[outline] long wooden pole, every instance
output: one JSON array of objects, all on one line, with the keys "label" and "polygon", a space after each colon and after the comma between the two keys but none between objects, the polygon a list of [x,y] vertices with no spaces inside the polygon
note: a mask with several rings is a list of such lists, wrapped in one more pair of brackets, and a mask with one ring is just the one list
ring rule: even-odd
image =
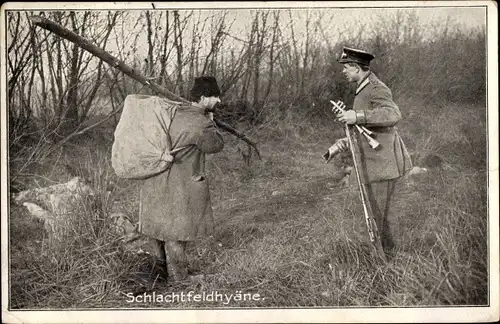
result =
[{"label": "long wooden pole", "polygon": [[[58,24],[42,16],[31,16],[30,19],[32,23],[53,33],[65,39],[70,41],[94,55],[133,79],[148,87],[156,93],[171,100],[172,103],[189,103],[189,101],[163,87],[151,80],[149,80],[125,63],[92,43],[88,40]],[[260,159],[260,153],[255,143],[246,136],[227,124],[219,120],[214,118],[214,121],[218,127],[226,131],[242,140],[255,149],[258,157]]]}]

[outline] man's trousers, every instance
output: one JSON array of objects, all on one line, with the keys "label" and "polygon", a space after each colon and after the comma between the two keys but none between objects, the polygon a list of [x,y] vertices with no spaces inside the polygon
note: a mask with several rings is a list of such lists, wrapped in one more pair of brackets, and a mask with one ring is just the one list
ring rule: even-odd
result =
[{"label": "man's trousers", "polygon": [[180,282],[186,279],[188,275],[188,266],[189,264],[186,253],[186,249],[187,241],[167,241],[155,240],[156,251],[155,252],[159,268],[166,276],[170,276],[175,282]]},{"label": "man's trousers", "polygon": [[384,252],[391,252],[395,245],[393,239],[390,223],[391,218],[390,211],[391,203],[394,195],[397,179],[391,179],[372,183],[364,185],[366,190],[368,203],[369,201],[373,214],[376,221],[381,241]]}]

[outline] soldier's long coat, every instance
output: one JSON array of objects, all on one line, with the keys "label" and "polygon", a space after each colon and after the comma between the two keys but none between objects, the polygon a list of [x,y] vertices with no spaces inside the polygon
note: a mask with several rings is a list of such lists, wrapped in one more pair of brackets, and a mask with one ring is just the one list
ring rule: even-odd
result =
[{"label": "soldier's long coat", "polygon": [[191,241],[202,235],[209,235],[213,230],[213,219],[208,180],[205,174],[205,154],[220,152],[224,146],[222,137],[212,121],[206,117],[200,108],[188,105],[178,107],[170,128],[170,135],[173,149],[185,146],[188,147],[175,154],[174,162],[169,170],[143,181],[140,198],[139,229],[141,233],[162,240],[174,240]]},{"label": "soldier's long coat", "polygon": [[411,160],[403,141],[397,131],[396,124],[401,120],[402,116],[398,106],[394,103],[390,89],[371,72],[366,79],[361,82],[356,90],[353,108],[357,114],[357,124],[362,125],[375,132],[377,141],[380,143],[380,149],[374,150],[370,147],[365,137],[351,127],[351,133],[355,134],[354,138],[359,155],[358,161],[361,161],[360,174],[363,183],[369,183],[379,181],[399,178],[412,168]]}]

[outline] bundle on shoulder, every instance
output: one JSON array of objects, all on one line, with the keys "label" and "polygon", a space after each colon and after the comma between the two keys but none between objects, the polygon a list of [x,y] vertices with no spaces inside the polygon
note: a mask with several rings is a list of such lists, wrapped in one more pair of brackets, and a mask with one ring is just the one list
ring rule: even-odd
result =
[{"label": "bundle on shoulder", "polygon": [[135,94],[126,96],[122,113],[114,134],[114,141],[112,147],[112,155],[111,160],[113,169],[118,177],[129,179],[144,179],[156,175],[169,169],[173,160],[172,145],[169,130],[177,109],[181,103],[174,102],[155,96]]}]

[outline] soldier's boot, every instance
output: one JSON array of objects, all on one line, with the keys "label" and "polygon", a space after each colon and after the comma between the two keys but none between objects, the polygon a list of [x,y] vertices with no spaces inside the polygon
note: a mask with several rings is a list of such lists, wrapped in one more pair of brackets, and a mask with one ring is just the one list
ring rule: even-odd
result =
[{"label": "soldier's boot", "polygon": [[388,259],[392,259],[396,253],[395,245],[389,220],[390,209],[392,197],[395,190],[396,181],[390,181],[387,186],[387,192],[385,206],[383,213],[383,218],[382,229],[383,233],[382,240],[382,245],[386,255],[387,255]]},{"label": "soldier's boot", "polygon": [[166,241],[165,245],[167,253],[167,268],[171,278],[174,282],[178,283],[182,283],[187,281],[188,277],[188,262],[186,252],[186,242],[182,241]]},{"label": "soldier's boot", "polygon": [[160,240],[154,240],[155,255],[154,266],[153,266],[155,273],[165,280],[169,280],[168,279],[167,258],[165,248],[165,242]]},{"label": "soldier's boot", "polygon": [[381,241],[383,249],[385,254],[388,259],[392,259],[394,257],[395,253],[395,245],[391,229],[390,228],[389,223],[385,220],[382,225],[381,237]]}]

